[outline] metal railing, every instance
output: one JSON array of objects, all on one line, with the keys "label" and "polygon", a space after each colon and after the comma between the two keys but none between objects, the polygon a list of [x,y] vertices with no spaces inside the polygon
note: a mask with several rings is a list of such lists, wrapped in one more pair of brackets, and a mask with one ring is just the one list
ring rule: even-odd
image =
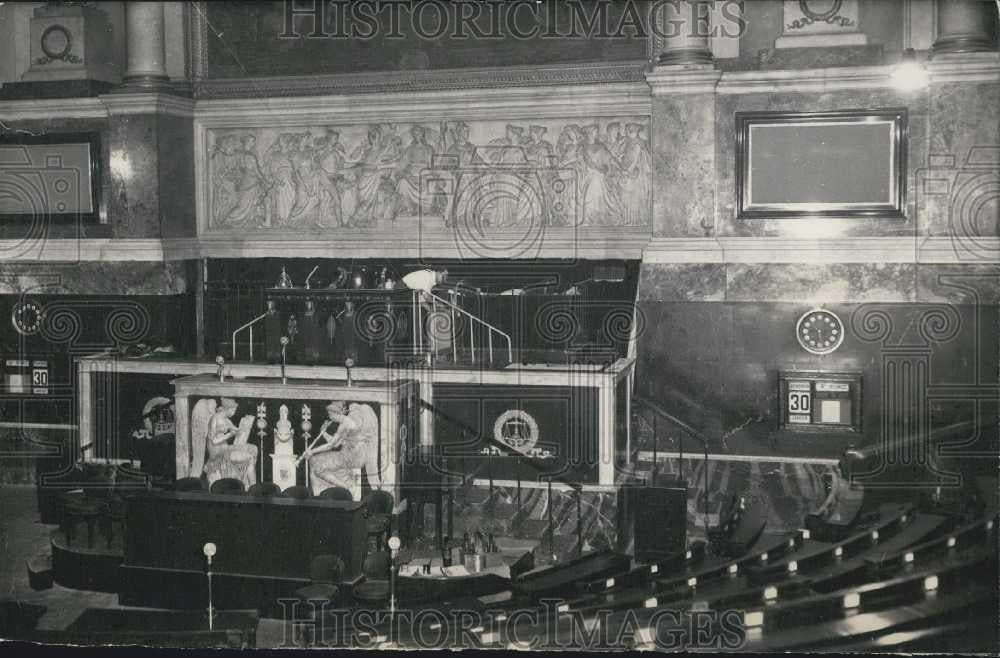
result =
[{"label": "metal railing", "polygon": [[[485,328],[487,332],[489,365],[492,366],[494,362],[494,334],[498,335],[506,342],[508,363],[513,363],[513,355],[512,340],[510,335],[498,328],[467,311],[460,306],[431,292],[424,291],[425,295],[430,299],[432,307],[432,313],[436,313],[438,303],[443,305],[450,310],[450,326],[453,361],[458,363],[458,350],[456,330],[457,325],[456,318],[456,313],[460,314],[470,320],[475,324]],[[475,351],[475,331],[470,329],[469,334],[470,346],[470,355],[472,363],[476,362]],[[436,341],[433,330],[430,334],[432,352],[436,353]]]},{"label": "metal railing", "polygon": [[[576,515],[577,554],[582,555],[583,544],[582,501],[583,485],[579,482],[550,473],[533,457],[526,455],[488,434],[481,433],[465,423],[425,401],[420,400],[420,407],[431,412],[437,417],[450,424],[460,431],[464,439],[474,438],[476,443],[482,442],[498,448],[507,453],[512,453],[518,464],[524,464],[540,475],[546,482],[548,501],[547,506],[547,532],[549,540],[549,551],[554,555],[554,526],[552,496],[552,485],[554,481],[570,488],[575,495]],[[465,469],[465,458],[461,455],[460,459],[462,487],[466,485],[472,478]],[[494,488],[492,469],[492,451],[488,457],[490,502],[493,498]],[[518,512],[521,513],[521,479],[519,469],[516,469],[517,492],[516,496]],[[449,484],[449,499],[453,498],[453,485]],[[449,456],[442,451],[442,457],[446,462]],[[449,519],[449,533],[451,530],[451,523]]]},{"label": "metal railing", "polygon": [[253,326],[266,317],[269,313],[265,312],[252,320],[242,325],[233,332],[231,339],[233,360],[237,360],[237,337],[240,332],[248,329],[249,335],[249,361],[253,361],[254,342],[253,339]]},{"label": "metal railing", "polygon": [[[654,414],[653,419],[653,455],[652,478],[654,487],[658,468],[657,457],[658,452],[657,419],[663,419],[697,441],[701,442],[703,449],[703,486],[704,526],[707,542],[709,535],[709,487],[708,472],[709,454],[708,449],[709,441],[708,437],[664,409],[653,401],[639,397],[632,397],[633,403],[650,411]],[[679,440],[678,472],[680,479],[684,480],[684,468],[683,435]]]}]

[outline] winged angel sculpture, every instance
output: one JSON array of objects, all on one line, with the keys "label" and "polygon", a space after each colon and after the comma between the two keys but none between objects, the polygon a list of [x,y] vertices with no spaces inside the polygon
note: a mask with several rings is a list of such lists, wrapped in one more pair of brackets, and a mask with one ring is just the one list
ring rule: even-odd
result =
[{"label": "winged angel sculpture", "polygon": [[236,401],[229,398],[223,398],[220,406],[213,398],[199,400],[194,406],[191,417],[192,461],[191,474],[196,476],[204,472],[209,484],[223,478],[234,478],[249,486],[256,483],[256,464],[258,456],[258,448],[247,443],[256,417],[249,414],[242,416],[238,428],[231,420],[238,408]]},{"label": "winged angel sculpture", "polygon": [[[328,418],[320,430],[319,437],[324,438],[324,444],[318,447],[312,447],[302,455],[308,459],[311,475],[311,485],[316,495],[327,487],[338,486],[353,490],[355,485],[354,476],[355,471],[364,470],[373,489],[381,489],[381,476],[378,465],[378,441],[379,419],[372,407],[366,404],[352,403],[346,410],[344,404],[336,401],[327,406]],[[338,423],[338,429],[331,436],[325,430],[332,423]]]}]

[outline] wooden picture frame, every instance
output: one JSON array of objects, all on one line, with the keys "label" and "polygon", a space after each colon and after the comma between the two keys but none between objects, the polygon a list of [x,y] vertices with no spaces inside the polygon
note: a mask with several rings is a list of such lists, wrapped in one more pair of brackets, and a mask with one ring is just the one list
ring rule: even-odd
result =
[{"label": "wooden picture frame", "polygon": [[780,112],[736,112],[736,179],[737,219],[810,218],[856,218],[905,219],[908,136],[908,114],[905,108],[798,113]]},{"label": "wooden picture frame", "polygon": [[102,155],[100,134],[96,132],[80,133],[59,133],[40,135],[12,134],[0,135],[0,224],[75,223],[100,223],[102,215]]}]

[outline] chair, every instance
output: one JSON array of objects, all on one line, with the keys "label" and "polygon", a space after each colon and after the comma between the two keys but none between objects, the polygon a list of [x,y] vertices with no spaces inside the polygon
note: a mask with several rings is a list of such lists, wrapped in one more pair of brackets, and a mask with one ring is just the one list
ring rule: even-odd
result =
[{"label": "chair", "polygon": [[68,544],[72,546],[76,523],[81,520],[85,522],[87,526],[88,540],[87,544],[88,548],[93,548],[95,526],[100,519],[102,513],[105,508],[105,502],[78,492],[66,492],[63,499],[63,512],[62,529]]},{"label": "chair", "polygon": [[389,579],[392,562],[391,555],[388,551],[377,551],[368,555],[363,564],[363,572],[365,579],[354,587],[352,593],[354,598],[358,601],[365,604],[384,606],[390,596],[390,584]]},{"label": "chair", "polygon": [[107,549],[110,549],[114,538],[114,528],[115,524],[119,525],[124,536],[126,517],[126,508],[125,501],[119,496],[113,496],[106,504],[101,519],[102,530],[106,538]]},{"label": "chair", "polygon": [[366,498],[367,538],[376,537],[375,550],[381,550],[386,548],[391,531],[391,518],[394,507],[394,500],[391,494],[378,490],[372,490]]},{"label": "chair", "polygon": [[295,591],[293,595],[301,601],[334,601],[339,591],[337,584],[341,582],[344,565],[343,561],[337,556],[328,554],[322,554],[313,558],[310,565],[310,578],[312,583]]},{"label": "chair", "polygon": [[235,478],[222,478],[214,482],[210,488],[210,493],[215,494],[242,495],[245,490],[243,483]]},{"label": "chair", "polygon": [[292,632],[300,633],[296,639],[306,646],[315,646],[316,617],[323,614],[323,603],[332,603],[335,607],[339,602],[339,588],[337,584],[341,581],[344,567],[343,561],[335,555],[322,554],[313,558],[310,564],[310,576],[312,583],[296,590],[293,594],[298,601],[312,605],[296,606],[294,616],[297,623]]},{"label": "chair", "polygon": [[248,496],[264,497],[280,497],[282,493],[280,487],[272,482],[261,482],[253,484],[247,491]]},{"label": "chair", "polygon": [[285,489],[282,493],[282,497],[297,499],[308,499],[312,497],[312,493],[308,487],[296,485]]},{"label": "chair", "polygon": [[323,490],[318,497],[323,499],[335,501],[353,501],[353,495],[349,490],[343,487],[333,486]]},{"label": "chair", "polygon": [[206,491],[206,486],[203,480],[197,477],[185,477],[175,481],[174,486],[174,491],[178,492],[201,491]]}]

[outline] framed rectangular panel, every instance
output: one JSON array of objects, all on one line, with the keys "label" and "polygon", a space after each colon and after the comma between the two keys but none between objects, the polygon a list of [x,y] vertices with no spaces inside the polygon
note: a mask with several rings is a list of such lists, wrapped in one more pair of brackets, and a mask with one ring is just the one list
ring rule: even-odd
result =
[{"label": "framed rectangular panel", "polygon": [[907,110],[903,108],[873,110],[852,110],[810,113],[754,112],[736,114],[737,219],[820,217],[836,218],[869,217],[892,219],[905,219],[907,132]]},{"label": "framed rectangular panel", "polygon": [[95,222],[101,220],[100,180],[101,145],[99,133],[66,133],[41,135],[7,134],[0,137],[0,221],[31,222],[65,221]]}]

